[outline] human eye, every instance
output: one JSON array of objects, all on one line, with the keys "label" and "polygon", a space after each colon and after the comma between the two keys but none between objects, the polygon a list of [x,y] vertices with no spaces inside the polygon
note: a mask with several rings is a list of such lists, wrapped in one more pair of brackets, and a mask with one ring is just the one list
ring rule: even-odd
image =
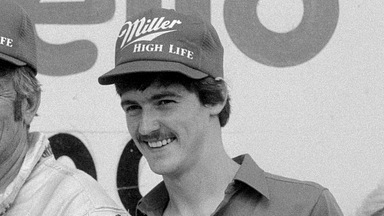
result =
[{"label": "human eye", "polygon": [[176,101],[169,99],[165,99],[163,100],[159,100],[157,103],[158,106],[165,106],[170,105],[174,103],[176,103]]},{"label": "human eye", "polygon": [[127,115],[133,116],[139,114],[139,113],[141,109],[142,108],[138,105],[125,105],[124,104],[123,109]]}]

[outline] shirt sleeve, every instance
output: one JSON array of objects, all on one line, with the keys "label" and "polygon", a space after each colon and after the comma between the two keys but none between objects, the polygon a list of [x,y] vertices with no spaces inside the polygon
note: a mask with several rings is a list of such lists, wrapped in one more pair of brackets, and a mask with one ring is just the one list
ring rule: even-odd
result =
[{"label": "shirt sleeve", "polygon": [[99,209],[91,212],[83,216],[131,216],[128,212],[118,209],[104,208],[103,209]]},{"label": "shirt sleeve", "polygon": [[335,199],[329,190],[324,190],[320,196],[312,211],[311,216],[343,216],[343,214]]}]

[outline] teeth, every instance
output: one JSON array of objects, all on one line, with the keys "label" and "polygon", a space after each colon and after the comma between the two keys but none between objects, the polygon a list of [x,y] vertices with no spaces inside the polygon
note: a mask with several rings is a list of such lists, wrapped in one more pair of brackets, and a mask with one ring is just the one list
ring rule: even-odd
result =
[{"label": "teeth", "polygon": [[152,148],[157,148],[168,144],[173,140],[169,139],[165,139],[161,141],[152,142],[148,142],[148,145]]}]

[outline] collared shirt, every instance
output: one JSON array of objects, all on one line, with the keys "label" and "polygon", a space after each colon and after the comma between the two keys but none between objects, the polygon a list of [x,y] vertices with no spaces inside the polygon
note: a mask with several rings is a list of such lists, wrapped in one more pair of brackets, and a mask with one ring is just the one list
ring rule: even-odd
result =
[{"label": "collared shirt", "polygon": [[[291,179],[267,173],[260,169],[250,156],[247,154],[236,157],[234,160],[241,165],[233,180],[226,189],[224,199],[217,208],[210,216],[257,216],[259,215],[278,216],[339,216],[344,215],[329,190],[316,183],[311,182],[307,182]],[[138,202],[137,215],[141,215],[139,211],[149,216],[161,216],[163,213],[169,201],[169,196],[163,181]]]},{"label": "collared shirt", "polygon": [[34,133],[29,135],[34,138],[29,145],[29,149],[25,157],[21,168],[17,176],[0,196],[0,215],[3,216],[106,216],[127,216],[129,214],[114,202],[94,179],[82,171],[71,169],[63,165],[56,161],[53,155],[47,138],[42,133]]}]

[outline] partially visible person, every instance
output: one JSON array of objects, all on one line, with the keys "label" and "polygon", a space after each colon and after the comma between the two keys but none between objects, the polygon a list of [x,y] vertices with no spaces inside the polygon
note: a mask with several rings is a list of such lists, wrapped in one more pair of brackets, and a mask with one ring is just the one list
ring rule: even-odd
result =
[{"label": "partially visible person", "polygon": [[35,35],[34,26],[25,11],[13,1],[1,0],[0,5],[0,216],[7,216],[119,216],[128,215],[125,210],[121,209],[107,194],[97,182],[84,172],[67,168],[56,161],[52,153],[47,137],[41,133],[29,131],[30,125],[38,109],[40,102],[40,84],[36,78],[37,70]]},{"label": "partially visible person", "polygon": [[319,184],[291,179],[264,172],[247,153],[232,159],[225,151],[222,138],[222,129],[228,121],[230,113],[230,101],[226,84],[223,79],[223,48],[214,27],[198,17],[179,13],[174,10],[160,9],[152,9],[130,18],[125,22],[116,40],[115,68],[100,77],[98,81],[102,85],[114,84],[121,100],[121,106],[124,111],[128,130],[137,147],[146,159],[152,171],[163,176],[163,181],[141,199],[138,204],[137,215],[141,213],[151,216],[171,215],[196,216],[268,215],[281,216],[336,216],[343,215],[331,192]]},{"label": "partially visible person", "polygon": [[384,179],[382,179],[374,190],[370,192],[364,200],[360,208],[356,211],[356,216],[384,216]]}]

